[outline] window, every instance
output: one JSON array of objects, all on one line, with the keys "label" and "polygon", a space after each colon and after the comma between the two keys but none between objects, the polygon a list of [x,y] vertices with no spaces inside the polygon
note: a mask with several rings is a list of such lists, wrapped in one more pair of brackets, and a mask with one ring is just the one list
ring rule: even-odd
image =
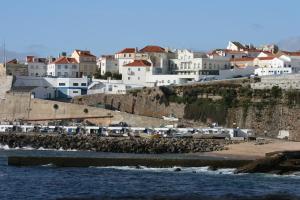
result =
[{"label": "window", "polygon": [[138,77],[138,80],[140,80],[140,77]]},{"label": "window", "polygon": [[68,77],[68,72],[64,72],[64,76],[67,77]]},{"label": "window", "polygon": [[61,65],[56,66],[59,68],[57,69],[61,69]]},{"label": "window", "polygon": [[76,65],[72,65],[72,69],[77,69],[77,66]]},{"label": "window", "polygon": [[59,86],[65,86],[67,84],[63,83],[59,83]]},{"label": "window", "polygon": [[65,65],[64,68],[67,69],[68,69],[68,65]]},{"label": "window", "polygon": [[88,84],[85,83],[81,83],[81,86],[86,86]]},{"label": "window", "polygon": [[61,72],[58,72],[57,76],[58,74],[59,78],[61,76]]},{"label": "window", "polygon": [[73,94],[77,94],[79,92],[77,91],[73,91]]},{"label": "window", "polygon": [[138,68],[138,71],[140,71],[140,68]]},{"label": "window", "polygon": [[128,77],[128,80],[130,80],[130,77]]},{"label": "window", "polygon": [[80,84],[77,83],[73,83],[73,86],[78,86]]}]

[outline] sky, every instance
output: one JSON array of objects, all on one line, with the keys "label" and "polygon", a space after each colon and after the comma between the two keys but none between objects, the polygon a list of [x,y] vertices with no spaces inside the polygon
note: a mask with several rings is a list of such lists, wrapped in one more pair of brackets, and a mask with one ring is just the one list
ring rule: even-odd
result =
[{"label": "sky", "polygon": [[137,47],[141,48],[146,45],[158,45],[173,48],[184,48],[208,51],[217,48],[225,48],[229,40],[239,41],[243,43],[251,43],[256,45],[272,43],[278,44],[286,49],[295,50],[300,50],[300,0],[246,0],[121,0],[0,0],[1,9],[0,16],[0,47],[5,39],[8,56],[18,57],[30,54],[45,56],[49,55],[56,56],[63,51],[70,53],[75,49],[88,49],[98,56],[104,54],[112,54],[126,47]]}]

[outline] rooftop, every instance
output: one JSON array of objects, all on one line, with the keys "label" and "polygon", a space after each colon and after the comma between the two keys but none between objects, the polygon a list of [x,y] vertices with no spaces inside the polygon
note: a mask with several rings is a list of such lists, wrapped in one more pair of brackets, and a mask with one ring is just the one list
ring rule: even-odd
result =
[{"label": "rooftop", "polygon": [[133,62],[123,66],[127,67],[146,67],[151,66],[151,63],[146,60],[134,60]]},{"label": "rooftop", "polygon": [[142,53],[161,53],[165,52],[165,49],[159,46],[155,46],[149,45],[147,46],[146,46],[139,51]]},{"label": "rooftop", "polygon": [[52,64],[78,64],[78,63],[75,58],[72,58],[63,56],[63,57],[58,58],[58,59],[51,63]]},{"label": "rooftop", "polygon": [[90,51],[84,50],[75,50],[79,56],[88,57],[97,57],[93,55],[93,53],[92,55]]},{"label": "rooftop", "polygon": [[125,48],[119,52],[117,52],[117,54],[126,53],[135,53],[136,52],[136,48]]}]

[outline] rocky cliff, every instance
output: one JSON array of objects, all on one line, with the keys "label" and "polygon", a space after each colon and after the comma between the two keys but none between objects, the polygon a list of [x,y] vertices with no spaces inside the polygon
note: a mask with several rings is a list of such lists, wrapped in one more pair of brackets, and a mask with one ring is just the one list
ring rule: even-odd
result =
[{"label": "rocky cliff", "polygon": [[208,123],[217,122],[221,125],[229,127],[237,126],[243,128],[249,128],[254,129],[257,135],[262,135],[274,137],[278,135],[279,130],[289,130],[291,140],[300,140],[300,90],[294,90],[285,91],[275,87],[269,90],[255,90],[251,89],[248,80],[240,82],[219,82],[212,84],[202,84],[196,85],[148,88],[130,91],[128,94],[120,95],[113,95],[99,94],[76,97],[73,101],[75,103],[96,106],[104,106],[110,109],[114,109],[134,114],[161,118],[165,115],[173,114],[180,118],[182,123],[188,123],[200,125],[207,125]]}]

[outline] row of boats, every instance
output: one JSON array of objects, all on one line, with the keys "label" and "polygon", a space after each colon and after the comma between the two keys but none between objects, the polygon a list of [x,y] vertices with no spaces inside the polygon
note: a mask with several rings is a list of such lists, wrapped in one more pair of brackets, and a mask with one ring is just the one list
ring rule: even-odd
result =
[{"label": "row of boats", "polygon": [[20,133],[55,133],[60,134],[64,133],[67,134],[95,134],[101,136],[118,137],[122,136],[126,137],[130,136],[135,137],[143,137],[147,138],[164,137],[192,137],[196,138],[207,137],[232,138],[247,138],[255,136],[251,129],[228,128],[218,127],[194,128],[185,128],[153,127],[149,128],[143,127],[113,126],[92,126],[84,125],[62,126],[51,126],[28,124],[17,125],[7,124],[0,124],[0,132],[7,133],[13,132]]}]

